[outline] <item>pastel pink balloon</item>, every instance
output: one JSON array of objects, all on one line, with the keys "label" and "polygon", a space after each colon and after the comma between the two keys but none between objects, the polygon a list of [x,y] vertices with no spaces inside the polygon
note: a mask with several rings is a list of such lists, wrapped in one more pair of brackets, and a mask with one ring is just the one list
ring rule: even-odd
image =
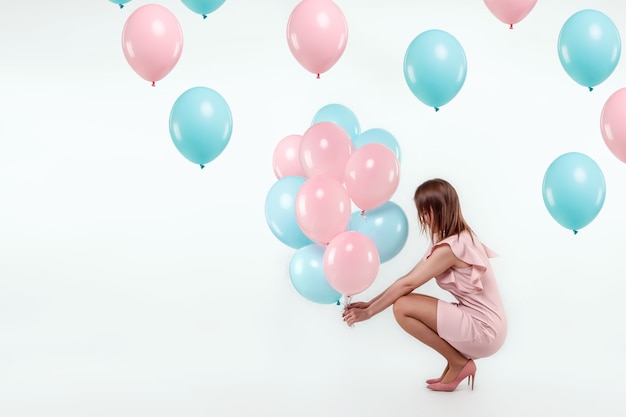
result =
[{"label": "pastel pink balloon", "polygon": [[512,30],[514,24],[518,23],[526,17],[535,6],[538,0],[484,0],[484,2],[487,7],[495,17],[504,23],[509,24]]},{"label": "pastel pink balloon", "polygon": [[603,139],[606,145],[613,154],[621,161],[626,163],[626,88],[622,88],[613,93],[607,100],[604,105],[602,110],[601,117],[600,126]]},{"label": "pastel pink balloon", "polygon": [[348,160],[354,148],[353,143],[348,133],[337,124],[330,122],[320,122],[314,124],[307,129],[304,134],[300,146],[300,162],[305,172],[307,177],[311,177],[322,174],[329,175],[343,184],[345,167]]},{"label": "pastel pink balloon", "polygon": [[331,0],[302,0],[293,10],[289,18],[287,26],[287,39],[289,47],[296,60],[308,71],[318,76],[327,71],[337,62],[344,52],[347,43],[348,33],[347,23],[344,15],[340,8]]},{"label": "pastel pink balloon", "polygon": [[296,196],[296,220],[303,233],[313,241],[321,245],[326,245],[337,235],[347,229],[350,220],[351,212],[350,200],[343,185],[332,177],[325,175],[319,175],[308,179],[302,184]]},{"label": "pastel pink balloon", "polygon": [[353,231],[347,231],[339,234],[326,247],[323,258],[323,269],[329,285],[338,292],[347,296],[352,296],[365,290],[373,283],[378,273],[380,265],[379,255],[375,244],[371,238],[359,232]]},{"label": "pastel pink balloon", "polygon": [[362,210],[369,210],[377,208],[387,202],[396,191],[399,183],[399,163],[395,154],[389,147],[378,143],[371,143],[362,146],[352,153],[346,165],[344,183],[349,196],[354,204]]},{"label": "pastel pink balloon", "polygon": [[175,15],[166,8],[155,4],[147,4],[136,9],[128,18],[124,26],[122,34],[122,48],[126,59],[130,66],[141,78],[151,82],[154,87],[156,81],[163,79],[175,67],[181,55],[183,46],[183,34],[182,29]]},{"label": "pastel pink balloon", "polygon": [[302,139],[302,135],[293,134],[285,137],[278,143],[273,153],[273,157],[272,161],[273,165],[273,169],[277,179],[278,179],[288,176],[297,176],[306,177],[306,174],[300,162],[300,146]]}]

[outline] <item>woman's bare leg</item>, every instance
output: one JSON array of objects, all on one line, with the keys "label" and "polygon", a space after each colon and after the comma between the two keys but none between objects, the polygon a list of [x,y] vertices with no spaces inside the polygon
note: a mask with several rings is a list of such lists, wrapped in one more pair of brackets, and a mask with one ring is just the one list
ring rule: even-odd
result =
[{"label": "woman's bare leg", "polygon": [[393,306],[394,315],[399,325],[408,333],[420,341],[433,349],[442,355],[448,361],[447,370],[441,381],[442,383],[446,383],[454,379],[459,373],[468,360],[468,359],[437,334],[437,299],[426,295],[412,293],[397,299]]}]

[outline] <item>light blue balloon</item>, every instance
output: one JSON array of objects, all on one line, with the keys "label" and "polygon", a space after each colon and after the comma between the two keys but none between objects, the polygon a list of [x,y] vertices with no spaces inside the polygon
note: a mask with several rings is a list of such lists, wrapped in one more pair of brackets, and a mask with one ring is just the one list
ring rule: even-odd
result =
[{"label": "light blue balloon", "polygon": [[331,122],[336,124],[345,130],[353,141],[360,134],[361,130],[360,124],[354,112],[347,107],[341,104],[328,104],[320,109],[314,116],[312,123],[312,125],[320,122]]},{"label": "light blue balloon", "polygon": [[375,143],[384,145],[391,149],[394,153],[399,162],[401,162],[401,152],[399,144],[394,136],[387,130],[379,128],[374,128],[365,131],[358,135],[354,141],[355,148],[358,149],[366,144]]},{"label": "light blue balloon", "polygon": [[182,0],[183,4],[192,11],[201,15],[206,20],[207,15],[213,12],[219,8],[226,0]]},{"label": "light blue balloon", "polygon": [[571,152],[560,156],[549,165],[543,180],[543,201],[550,214],[560,225],[577,233],[582,228],[589,224],[599,213],[605,201],[606,188],[604,176],[600,168],[593,159],[581,153]]},{"label": "light blue balloon", "polygon": [[119,5],[120,9],[124,7],[124,5],[130,2],[132,0],[108,0],[112,3]]},{"label": "light blue balloon", "polygon": [[205,164],[213,160],[223,152],[230,140],[232,129],[232,114],[226,101],[218,92],[206,87],[194,87],[184,92],[175,102],[170,113],[169,125],[170,135],[178,151],[187,159],[193,163],[198,164],[203,168]]},{"label": "light blue balloon", "polygon": [[455,37],[445,31],[433,29],[424,32],[417,36],[410,44],[406,52],[404,60],[404,73],[405,79],[411,91],[420,101],[436,110],[450,101],[458,94],[465,82],[467,71],[466,55],[461,45]]},{"label": "light blue balloon", "polygon": [[596,10],[586,9],[576,13],[567,20],[561,29],[558,40],[558,56],[563,67],[570,77],[579,84],[586,87],[591,91],[594,87],[606,80],[614,71],[619,61],[621,53],[621,39],[617,28],[609,17],[603,13]]},{"label": "light blue balloon", "polygon": [[402,208],[392,201],[387,201],[381,206],[375,209],[369,210],[362,214],[361,211],[356,211],[351,214],[348,230],[362,233],[371,238],[379,252],[380,262],[383,263],[395,257],[402,249],[406,243],[408,236],[408,220]]},{"label": "light blue balloon", "polygon": [[341,294],[331,287],[327,280],[323,270],[323,258],[326,247],[316,244],[313,244],[300,248],[291,258],[289,267],[290,279],[294,287],[298,293],[308,300],[316,303],[323,304],[339,303],[341,298]]},{"label": "light blue balloon", "polygon": [[313,243],[309,238],[304,235],[297,222],[295,207],[296,196],[301,186],[306,180],[306,178],[297,176],[286,176],[275,182],[267,193],[265,201],[265,215],[267,223],[274,236],[282,242],[292,248],[297,249]]}]

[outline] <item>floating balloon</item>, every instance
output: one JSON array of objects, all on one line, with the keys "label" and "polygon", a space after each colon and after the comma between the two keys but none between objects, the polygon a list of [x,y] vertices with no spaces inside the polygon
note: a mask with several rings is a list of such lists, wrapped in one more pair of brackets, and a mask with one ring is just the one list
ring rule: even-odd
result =
[{"label": "floating balloon", "polygon": [[323,266],[323,258],[325,251],[325,247],[316,244],[312,244],[301,248],[292,256],[289,266],[290,279],[292,284],[299,294],[310,301],[321,304],[325,304],[338,303],[341,298],[341,294],[331,287],[324,273]]},{"label": "floating balloon", "polygon": [[604,142],[610,151],[621,161],[626,163],[626,88],[623,88],[613,93],[607,100],[604,105],[602,111],[600,124],[602,136]]},{"label": "floating balloon", "polygon": [[265,215],[268,226],[276,238],[288,246],[297,249],[313,243],[310,239],[305,236],[297,223],[295,205],[296,207],[296,195],[307,178],[295,176],[288,176],[280,179],[274,183],[266,195],[265,204]]},{"label": "floating balloon", "polygon": [[328,175],[318,175],[308,179],[301,187],[296,197],[296,217],[298,224],[305,235],[314,242],[325,246],[337,235],[346,230],[350,219],[351,211],[350,199],[345,189],[341,183]]},{"label": "floating balloon", "polygon": [[341,104],[328,104],[320,109],[315,115],[312,122],[314,124],[321,122],[331,122],[336,124],[343,128],[349,135],[353,141],[361,132],[360,124],[355,114],[347,107]]},{"label": "floating balloon", "polygon": [[387,262],[399,254],[402,249],[405,245],[408,237],[408,220],[406,215],[400,206],[391,201],[387,201],[381,206],[372,210],[368,211],[366,215],[357,210],[352,213],[348,229],[350,231],[355,231],[366,235],[374,242],[378,251],[381,263]]},{"label": "floating balloon", "polygon": [[401,152],[399,144],[395,137],[387,130],[379,128],[374,128],[365,131],[358,135],[354,141],[355,148],[358,149],[369,143],[378,143],[386,146],[393,151],[399,162],[401,162]]},{"label": "floating balloon", "polygon": [[293,10],[289,18],[287,26],[287,39],[289,48],[294,57],[305,69],[314,74],[319,78],[321,74],[329,70],[341,57],[346,47],[348,36],[348,29],[345,17],[340,8],[332,0],[302,0]]},{"label": "floating balloon", "polygon": [[543,180],[543,201],[550,214],[559,224],[568,229],[573,230],[575,234],[582,228],[589,224],[598,214],[604,203],[606,191],[604,177],[600,168],[591,158],[583,154],[575,152],[570,152],[560,156],[549,165]]},{"label": "floating balloon", "polygon": [[518,23],[526,17],[535,6],[538,0],[484,0],[484,3],[493,15],[502,22],[509,25],[510,29],[513,29],[513,25]]},{"label": "floating balloon", "polygon": [[399,164],[392,150],[383,144],[372,143],[363,146],[355,151],[350,157],[345,168],[345,187],[353,203],[362,210],[370,210],[378,207],[388,201],[399,185]]},{"label": "floating balloon", "polygon": [[347,231],[336,236],[327,246],[323,258],[323,264],[324,272],[329,283],[335,290],[347,296],[353,296],[367,289],[374,281],[378,273],[380,265],[379,255],[373,241],[361,232]]},{"label": "floating balloon", "polygon": [[328,175],[343,183],[345,166],[353,150],[353,144],[348,134],[341,127],[334,123],[328,122],[319,122],[309,127],[304,134],[300,146],[300,162],[305,172],[307,177],[311,177],[322,174]]},{"label": "floating balloon", "polygon": [[610,18],[602,12],[590,9],[586,9],[578,12],[571,16],[562,27],[558,40],[558,56],[563,67],[569,76],[580,85],[588,87],[590,91],[609,77],[613,72],[619,61],[621,53],[621,39],[617,28]]},{"label": "floating balloon", "polygon": [[457,39],[447,32],[440,30],[429,30],[420,34],[412,41],[407,49],[404,60],[404,73],[405,79],[410,89],[415,96],[426,105],[434,107],[437,112],[440,107],[452,100],[459,92],[465,82],[467,70],[467,64],[465,52]]},{"label": "floating balloon", "polygon": [[194,87],[181,94],[174,104],[170,114],[169,125],[170,135],[176,147],[181,154],[192,163],[199,164],[203,169],[205,164],[213,160],[222,153],[230,140],[232,129],[232,115],[228,104],[222,96],[214,90],[206,87]]},{"label": "floating balloon", "polygon": [[118,7],[121,9],[123,8],[125,4],[129,3],[132,0],[108,0],[111,2],[120,6]]},{"label": "floating balloon", "polygon": [[286,136],[279,142],[274,151],[272,160],[273,168],[276,177],[280,178],[288,176],[301,176],[305,178],[306,174],[300,162],[300,146],[303,136],[294,134]]},{"label": "floating balloon", "polygon": [[206,19],[207,15],[213,12],[219,8],[226,0],[182,0],[182,2],[187,8],[196,13],[202,15],[203,18]]},{"label": "floating balloon", "polygon": [[183,34],[182,29],[174,14],[164,7],[156,4],[148,4],[140,7],[131,13],[124,26],[122,36],[122,48],[127,61],[131,67],[139,76],[153,85],[170,73],[177,63],[181,55],[183,46]]}]

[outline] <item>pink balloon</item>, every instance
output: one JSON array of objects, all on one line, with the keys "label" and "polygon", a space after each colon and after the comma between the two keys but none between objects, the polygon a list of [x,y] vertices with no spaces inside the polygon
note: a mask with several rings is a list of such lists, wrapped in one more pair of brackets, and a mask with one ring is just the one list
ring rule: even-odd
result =
[{"label": "pink balloon", "polygon": [[329,175],[343,184],[345,166],[353,150],[353,143],[348,133],[337,124],[330,122],[320,122],[314,124],[307,129],[304,134],[300,146],[300,162],[305,172],[307,177],[311,177],[322,174]]},{"label": "pink balloon", "polygon": [[484,3],[494,16],[504,23],[509,24],[512,30],[514,24],[518,23],[526,17],[535,6],[538,0],[484,0]]},{"label": "pink balloon", "polygon": [[124,26],[122,36],[122,47],[126,60],[137,74],[154,86],[156,81],[163,79],[175,67],[182,53],[183,41],[182,29],[174,14],[164,7],[156,4],[147,4],[136,9],[128,18]]},{"label": "pink balloon", "polygon": [[296,196],[296,220],[303,233],[313,241],[321,245],[326,245],[337,235],[347,229],[350,220],[351,212],[350,200],[343,185],[332,177],[325,175],[319,175],[308,179],[302,184]]},{"label": "pink balloon", "polygon": [[356,206],[363,210],[369,210],[377,208],[387,202],[395,192],[399,183],[399,163],[395,154],[389,147],[379,143],[370,143],[359,148],[350,156],[345,169],[345,186],[349,196]]},{"label": "pink balloon", "polygon": [[603,139],[606,145],[613,154],[621,161],[626,163],[626,88],[623,88],[613,93],[607,100],[602,109],[600,126]]},{"label": "pink balloon", "polygon": [[336,236],[326,247],[323,258],[323,269],[329,285],[338,292],[347,296],[352,296],[365,290],[373,283],[378,273],[380,264],[379,255],[375,244],[371,238],[359,232],[353,231],[347,231]]},{"label": "pink balloon", "polygon": [[285,137],[278,143],[273,153],[273,169],[277,179],[287,176],[297,176],[306,177],[306,174],[300,162],[300,146],[303,136],[294,134]]},{"label": "pink balloon", "polygon": [[344,52],[347,43],[348,31],[346,19],[340,8],[332,0],[302,0],[293,10],[289,18],[287,26],[287,39],[290,50],[296,59],[305,69],[314,74],[319,78],[320,74],[326,72],[337,62]]}]

